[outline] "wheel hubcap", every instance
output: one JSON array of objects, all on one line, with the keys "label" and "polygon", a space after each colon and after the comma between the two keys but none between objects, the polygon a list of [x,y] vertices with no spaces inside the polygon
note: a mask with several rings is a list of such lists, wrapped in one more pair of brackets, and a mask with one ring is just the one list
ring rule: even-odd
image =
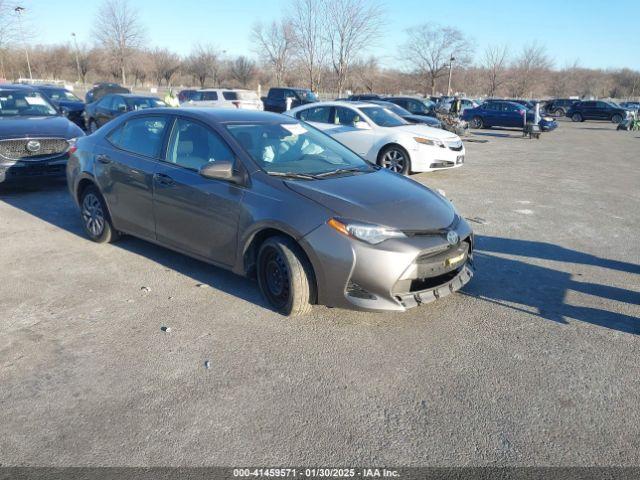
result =
[{"label": "wheel hubcap", "polygon": [[281,254],[276,249],[270,249],[265,255],[263,262],[262,275],[262,279],[265,289],[267,295],[272,304],[279,308],[285,305],[288,301],[290,293],[289,288],[289,273],[287,265]]},{"label": "wheel hubcap", "polygon": [[95,237],[99,237],[103,233],[105,222],[104,213],[100,201],[93,193],[89,193],[84,198],[82,205],[82,214],[83,220],[88,231]]},{"label": "wheel hubcap", "polygon": [[406,159],[404,155],[400,150],[392,149],[385,153],[383,157],[383,167],[397,173],[404,171],[406,163]]}]

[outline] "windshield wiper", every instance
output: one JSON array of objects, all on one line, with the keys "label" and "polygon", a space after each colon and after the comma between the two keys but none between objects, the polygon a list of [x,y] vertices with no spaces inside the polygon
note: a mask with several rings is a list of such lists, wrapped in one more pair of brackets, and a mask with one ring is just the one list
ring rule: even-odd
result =
[{"label": "windshield wiper", "polygon": [[300,179],[310,180],[317,179],[317,176],[310,174],[291,172],[283,172],[267,171],[268,174],[272,176],[276,176],[289,178]]},{"label": "windshield wiper", "polygon": [[360,172],[364,173],[364,171],[358,168],[342,168],[317,174],[315,174],[316,179],[317,178],[321,178],[336,175],[342,174],[343,173]]}]

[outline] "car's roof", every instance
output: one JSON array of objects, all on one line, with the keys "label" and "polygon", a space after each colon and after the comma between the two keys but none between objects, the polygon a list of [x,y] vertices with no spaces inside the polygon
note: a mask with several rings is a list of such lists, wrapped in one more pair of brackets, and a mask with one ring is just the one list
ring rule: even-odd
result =
[{"label": "car's roof", "polygon": [[0,89],[5,90],[26,91],[33,91],[35,90],[33,86],[29,85],[19,84],[0,84]]},{"label": "car's roof", "polygon": [[337,100],[332,101],[328,101],[318,102],[307,104],[297,108],[304,109],[301,107],[308,108],[316,108],[320,106],[333,106],[354,107],[358,108],[367,107],[378,107],[380,106],[368,101],[359,101]]},{"label": "car's roof", "polygon": [[104,98],[112,96],[120,96],[126,98],[148,98],[153,99],[160,100],[157,96],[142,94],[129,93],[125,93],[113,92],[114,93],[109,93],[103,96],[102,98]]},{"label": "car's roof", "polygon": [[173,114],[179,113],[187,116],[191,116],[206,121],[211,121],[219,123],[231,122],[268,123],[297,123],[297,120],[291,117],[276,113],[255,110],[239,109],[212,108],[182,107],[174,108],[166,107],[164,108],[154,108],[139,110],[136,114],[166,113]]}]

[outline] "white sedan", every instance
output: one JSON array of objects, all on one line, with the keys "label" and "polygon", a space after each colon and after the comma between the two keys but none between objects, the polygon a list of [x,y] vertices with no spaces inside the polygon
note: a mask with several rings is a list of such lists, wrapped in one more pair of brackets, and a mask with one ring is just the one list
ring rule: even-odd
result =
[{"label": "white sedan", "polygon": [[465,149],[460,137],[447,131],[418,124],[411,124],[384,107],[372,103],[335,101],[310,104],[291,109],[284,113],[306,122],[330,135],[365,159],[398,173],[424,172],[459,167],[463,165],[465,157]]}]

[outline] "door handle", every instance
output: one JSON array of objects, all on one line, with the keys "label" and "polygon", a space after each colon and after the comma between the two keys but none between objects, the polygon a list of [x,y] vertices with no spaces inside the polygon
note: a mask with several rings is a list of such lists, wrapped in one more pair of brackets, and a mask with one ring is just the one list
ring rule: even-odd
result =
[{"label": "door handle", "polygon": [[158,184],[162,185],[163,186],[171,186],[175,185],[175,181],[169,176],[165,174],[157,173],[155,175],[154,173],[154,178]]},{"label": "door handle", "polygon": [[107,164],[111,163],[111,160],[109,156],[104,154],[103,154],[96,156],[97,161],[103,164]]}]

